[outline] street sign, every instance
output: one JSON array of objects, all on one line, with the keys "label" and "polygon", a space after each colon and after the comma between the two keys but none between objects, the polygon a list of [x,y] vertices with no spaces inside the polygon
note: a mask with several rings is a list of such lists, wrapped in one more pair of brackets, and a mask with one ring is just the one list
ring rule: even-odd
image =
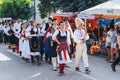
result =
[{"label": "street sign", "polygon": [[82,19],[95,19],[95,16],[90,14],[79,14],[76,16]]}]

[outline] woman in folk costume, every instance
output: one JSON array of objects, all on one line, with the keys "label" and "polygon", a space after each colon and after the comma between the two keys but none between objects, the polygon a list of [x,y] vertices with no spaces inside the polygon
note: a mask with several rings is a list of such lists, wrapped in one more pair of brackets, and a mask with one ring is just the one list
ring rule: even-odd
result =
[{"label": "woman in folk costume", "polygon": [[70,42],[70,38],[66,30],[65,29],[65,25],[62,21],[59,25],[59,27],[60,29],[56,31],[55,32],[52,37],[53,40],[57,42],[58,46],[57,51],[57,58],[59,65],[60,68],[59,75],[60,76],[64,75],[64,72],[65,64],[71,62],[68,51],[69,49],[68,50],[68,45],[70,45],[71,41]]},{"label": "woman in folk costume", "polygon": [[11,23],[10,26],[10,30],[8,31],[9,35],[9,48],[12,48],[13,52],[15,52],[15,48],[16,44],[15,40],[16,38],[14,34],[13,27],[13,23]]},{"label": "woman in folk costume", "polygon": [[31,53],[30,50],[29,39],[32,38],[28,35],[30,35],[30,31],[31,29],[30,25],[25,26],[27,25],[23,25],[23,27],[24,27],[20,36],[20,38],[24,39],[23,40],[22,47],[21,45],[22,51],[22,55],[21,55],[23,60],[27,61],[28,63],[30,58]]},{"label": "woman in folk costume", "polygon": [[68,34],[70,35],[71,43],[69,46],[70,51],[69,49],[70,53],[69,51],[70,57],[71,59],[72,57],[73,52],[74,53],[73,40],[73,32],[70,25],[68,21],[65,21],[65,28]]},{"label": "woman in folk costume", "polygon": [[88,59],[87,53],[86,40],[90,39],[89,38],[89,37],[85,30],[83,29],[82,28],[84,24],[84,23],[80,18],[76,18],[75,20],[75,24],[77,28],[74,33],[74,41],[75,41],[77,45],[76,46],[75,60],[75,70],[77,71],[81,71],[79,69],[79,65],[81,57],[83,58],[84,65],[85,69],[85,72],[90,72],[89,68]]},{"label": "woman in folk costume", "polygon": [[[57,42],[53,40],[51,40],[50,42],[51,46],[50,44],[51,48],[51,54],[50,55],[52,59],[53,70],[56,71],[57,71],[57,54],[56,50],[57,46]],[[53,19],[53,25],[51,29],[51,34],[53,35],[56,30],[58,30],[57,20],[55,19]]]},{"label": "woman in folk costume", "polygon": [[[30,35],[28,35],[32,38],[29,40],[30,44],[31,58],[32,64],[38,63],[36,64],[38,65],[42,64],[40,62],[40,58],[39,60],[40,56],[39,49],[39,43],[38,45],[39,39],[38,34],[37,21],[36,23],[34,20],[33,25],[31,25]],[[35,59],[36,59],[36,60],[35,61]]]},{"label": "woman in folk costume", "polygon": [[24,23],[21,24],[21,29],[19,37],[19,51],[21,57],[22,51],[22,50],[24,38],[26,26],[26,24]]},{"label": "woman in folk costume", "polygon": [[18,48],[19,44],[19,37],[21,29],[21,23],[22,25],[21,19],[18,19],[17,22],[14,23],[13,29],[15,37],[16,46],[16,50],[18,54],[19,52],[19,46]]},{"label": "woman in folk costume", "polygon": [[9,42],[9,36],[8,38],[9,34],[10,26],[7,22],[7,25],[5,25],[4,30],[4,42],[5,44]]}]

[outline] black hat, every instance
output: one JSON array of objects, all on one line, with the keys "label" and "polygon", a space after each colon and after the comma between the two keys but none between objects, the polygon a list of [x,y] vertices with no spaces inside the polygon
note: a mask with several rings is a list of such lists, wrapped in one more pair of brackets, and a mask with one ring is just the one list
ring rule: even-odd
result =
[{"label": "black hat", "polygon": [[53,17],[52,21],[56,21],[58,19],[54,18]]},{"label": "black hat", "polygon": [[50,20],[53,20],[53,18],[51,17],[47,18]]}]

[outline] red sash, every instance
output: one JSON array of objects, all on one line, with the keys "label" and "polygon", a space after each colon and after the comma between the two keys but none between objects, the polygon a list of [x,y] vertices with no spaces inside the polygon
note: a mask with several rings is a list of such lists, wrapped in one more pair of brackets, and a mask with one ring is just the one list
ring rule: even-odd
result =
[{"label": "red sash", "polygon": [[46,30],[46,34],[45,32],[43,43],[46,43],[46,38],[47,34],[51,29],[51,27],[50,27]]}]

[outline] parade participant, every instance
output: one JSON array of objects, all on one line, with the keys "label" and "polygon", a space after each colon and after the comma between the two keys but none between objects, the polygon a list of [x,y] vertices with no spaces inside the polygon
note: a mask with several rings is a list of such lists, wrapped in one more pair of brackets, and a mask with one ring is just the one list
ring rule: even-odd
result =
[{"label": "parade participant", "polygon": [[[51,17],[49,17],[48,22],[47,24],[46,22],[44,29],[43,28],[44,36],[44,40],[43,40],[45,51],[45,61],[49,63],[50,64],[51,64],[51,60],[50,53],[51,55],[50,44],[50,37],[48,37],[52,35],[50,34],[49,36],[48,31],[49,33],[52,27],[52,22],[53,18]],[[48,59],[49,59],[49,60],[48,61]]]},{"label": "parade participant", "polygon": [[65,21],[65,29],[70,36],[71,42],[70,46],[69,44],[69,50],[70,48],[69,52],[70,50],[69,55],[70,53],[70,58],[72,58],[72,54],[74,53],[73,40],[73,32],[70,25],[68,21]]},{"label": "parade participant", "polygon": [[80,18],[76,18],[75,20],[75,24],[77,28],[74,33],[74,42],[76,42],[76,47],[75,60],[75,69],[76,71],[80,71],[79,66],[80,60],[82,56],[82,58],[84,63],[85,71],[85,72],[89,73],[90,72],[89,68],[88,59],[87,53],[86,40],[90,39],[89,38],[89,37],[86,31],[83,29],[82,28],[84,24],[84,23]]},{"label": "parade participant", "polygon": [[16,23],[14,23],[13,32],[14,30],[14,34],[16,37],[15,39],[16,45],[17,54],[19,51],[19,46],[18,48],[19,44],[19,37],[21,29],[21,23],[22,25],[21,20],[22,19],[18,19]]},{"label": "parade participant", "polygon": [[39,28],[39,38],[40,46],[40,50],[41,58],[39,59],[43,60],[44,50],[44,45],[43,41],[44,37],[44,32],[42,32],[42,31],[45,26],[45,21],[46,20],[42,21],[42,23]]},{"label": "parade participant", "polygon": [[[50,56],[52,57],[52,63],[54,72],[55,71],[57,71],[57,51],[56,53],[57,46],[57,42],[56,42],[52,40],[50,40],[51,52]],[[53,25],[51,29],[50,33],[53,35],[56,30],[58,30],[57,20],[55,19],[53,19]]]},{"label": "parade participant", "polygon": [[10,29],[10,27],[8,23],[7,24],[6,26],[5,24],[4,31],[4,42],[5,44],[8,43],[9,37],[9,33],[8,33]]},{"label": "parade participant", "polygon": [[119,57],[112,63],[111,67],[114,72],[116,72],[116,68],[115,70],[117,64],[120,62],[120,22],[117,22],[116,24],[118,27],[117,33],[117,37],[118,49]]},{"label": "parade participant", "polygon": [[70,45],[71,41],[70,40],[70,36],[68,35],[66,30],[65,29],[65,24],[62,22],[60,22],[59,27],[60,29],[56,31],[55,32],[52,37],[53,40],[57,42],[58,45],[57,50],[57,58],[59,65],[59,70],[60,68],[59,72],[59,76],[65,75],[64,74],[64,72],[65,64],[71,62],[71,60],[69,56],[69,50],[68,52],[69,48],[68,50],[68,45]]},{"label": "parade participant", "polygon": [[21,24],[21,29],[19,37],[19,47],[20,57],[22,53],[22,51],[23,44],[25,31],[26,27],[26,24],[24,23]]},{"label": "parade participant", "polygon": [[2,20],[0,20],[0,43],[4,42],[3,41],[3,29]]},{"label": "parade participant", "polygon": [[16,38],[14,34],[13,27],[14,24],[12,22],[10,25],[10,30],[8,31],[9,35],[9,48],[12,48],[12,51],[15,52],[15,48],[16,44],[15,40]]},{"label": "parade participant", "polygon": [[[31,25],[30,35],[28,35],[32,38],[29,40],[30,44],[31,58],[32,64],[35,64],[37,61],[37,65],[38,65],[42,64],[40,62],[40,58],[39,60],[40,56],[39,50],[39,46],[38,42],[39,42],[38,34],[37,21],[36,23],[34,20],[33,25]],[[35,60],[36,58],[36,62]]]},{"label": "parade participant", "polygon": [[21,40],[23,40],[22,47],[21,46],[22,54],[23,55],[21,55],[23,60],[29,62],[30,56],[31,55],[30,48],[29,40],[31,37],[30,38],[30,33],[31,27],[29,23],[27,26],[23,24],[23,26],[22,24],[23,29],[21,33],[21,37],[20,35]]}]

